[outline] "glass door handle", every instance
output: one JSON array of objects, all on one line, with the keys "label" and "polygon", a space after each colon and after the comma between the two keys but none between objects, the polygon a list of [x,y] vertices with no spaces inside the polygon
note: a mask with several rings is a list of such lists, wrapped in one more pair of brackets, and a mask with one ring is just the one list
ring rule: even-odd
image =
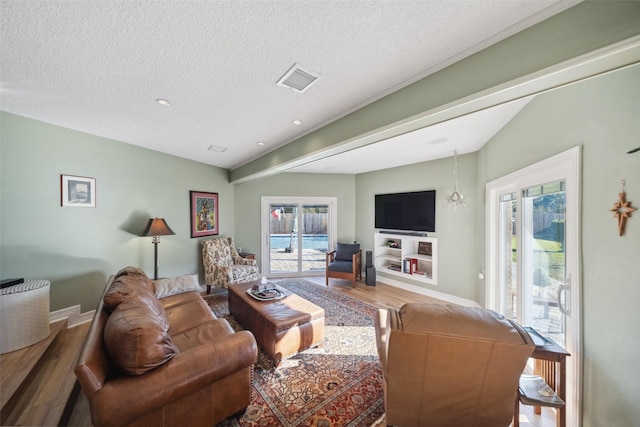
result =
[{"label": "glass door handle", "polygon": [[[571,275],[568,275],[566,282],[566,284],[559,285],[557,295],[557,301],[558,307],[561,313],[567,316],[571,315],[570,309],[566,307],[562,304],[562,296],[563,292],[570,291],[571,289]],[[568,300],[565,296],[565,302]]]}]

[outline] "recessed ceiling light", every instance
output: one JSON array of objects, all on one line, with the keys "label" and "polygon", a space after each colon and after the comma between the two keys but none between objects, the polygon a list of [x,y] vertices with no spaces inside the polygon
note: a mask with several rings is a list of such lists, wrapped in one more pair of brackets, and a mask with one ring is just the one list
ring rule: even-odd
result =
[{"label": "recessed ceiling light", "polygon": [[210,151],[220,152],[224,152],[229,148],[225,147],[224,147],[212,145],[208,147],[209,152]]},{"label": "recessed ceiling light", "polygon": [[163,99],[156,99],[156,102],[161,105],[166,106],[170,106],[171,104],[169,100]]},{"label": "recessed ceiling light", "polygon": [[435,139],[427,142],[428,145],[437,145],[448,141],[448,138],[444,137],[440,137],[442,138]]},{"label": "recessed ceiling light", "polygon": [[302,121],[295,119],[297,120],[293,120],[292,123],[295,125],[301,125],[302,123]]},{"label": "recessed ceiling light", "polygon": [[264,142],[257,142],[257,145],[262,146],[266,145],[265,144]]}]

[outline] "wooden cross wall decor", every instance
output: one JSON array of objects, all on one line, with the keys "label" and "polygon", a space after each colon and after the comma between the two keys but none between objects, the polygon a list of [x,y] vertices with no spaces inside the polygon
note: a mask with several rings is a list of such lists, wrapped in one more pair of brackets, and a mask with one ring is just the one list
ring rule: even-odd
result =
[{"label": "wooden cross wall decor", "polygon": [[631,207],[631,201],[626,201],[626,194],[624,191],[625,182],[623,179],[622,184],[622,192],[618,194],[618,200],[614,203],[614,207],[610,211],[614,213],[614,217],[616,217],[618,222],[618,226],[619,236],[623,236],[624,234],[626,223],[627,218],[631,217],[631,213],[638,209]]}]

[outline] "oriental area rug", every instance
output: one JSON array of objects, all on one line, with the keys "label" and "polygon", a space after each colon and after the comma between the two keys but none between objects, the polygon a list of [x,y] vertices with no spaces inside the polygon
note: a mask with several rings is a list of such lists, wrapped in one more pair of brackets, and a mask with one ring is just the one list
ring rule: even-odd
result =
[{"label": "oriental area rug", "polygon": [[[251,402],[244,414],[233,416],[220,423],[218,427],[249,426],[283,426],[290,427],[315,426],[319,427],[370,426],[384,414],[382,374],[377,355],[374,330],[375,307],[343,295],[328,290],[316,284],[300,279],[275,280],[282,287],[325,309],[325,339],[322,347],[309,349],[284,360],[277,369],[263,352],[259,351],[258,361],[255,366],[252,381]],[[235,331],[243,328],[229,315],[226,289],[214,289],[210,295],[203,295],[216,317],[227,319]]]}]

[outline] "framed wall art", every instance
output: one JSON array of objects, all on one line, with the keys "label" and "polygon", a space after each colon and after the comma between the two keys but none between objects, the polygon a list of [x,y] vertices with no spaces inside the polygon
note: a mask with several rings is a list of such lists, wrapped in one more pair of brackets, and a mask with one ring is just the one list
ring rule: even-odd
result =
[{"label": "framed wall art", "polygon": [[215,235],[219,234],[218,214],[219,210],[218,197],[218,193],[203,192],[195,191],[190,191],[190,209],[191,231],[191,238]]},{"label": "framed wall art", "polygon": [[96,179],[94,178],[61,174],[61,206],[66,207],[85,207],[96,208]]}]

